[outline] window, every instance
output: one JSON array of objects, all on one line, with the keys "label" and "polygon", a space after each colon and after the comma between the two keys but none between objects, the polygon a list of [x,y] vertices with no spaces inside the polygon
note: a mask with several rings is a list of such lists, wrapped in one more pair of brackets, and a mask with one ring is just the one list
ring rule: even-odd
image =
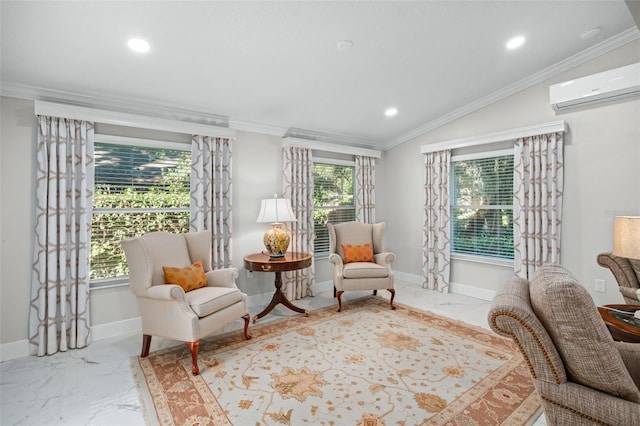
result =
[{"label": "window", "polygon": [[355,166],[353,162],[334,160],[315,160],[314,165],[314,231],[315,235],[314,246],[314,254],[329,254],[329,239],[327,223],[336,224],[355,220],[355,193],[354,180]]},{"label": "window", "polygon": [[481,158],[477,155],[452,157],[451,167],[451,211],[452,253],[480,256],[502,259],[514,259],[513,238],[513,181],[514,163],[512,150],[484,154]]},{"label": "window", "polygon": [[[93,287],[124,281],[128,271],[125,257],[120,245],[121,239],[139,236],[152,231],[165,231],[179,233],[188,232],[189,226],[190,179],[190,146],[177,143],[159,142],[150,143],[144,140],[128,139],[96,135],[95,152],[95,176],[93,210],[91,233],[90,278]],[[118,141],[113,143],[104,140]]]}]

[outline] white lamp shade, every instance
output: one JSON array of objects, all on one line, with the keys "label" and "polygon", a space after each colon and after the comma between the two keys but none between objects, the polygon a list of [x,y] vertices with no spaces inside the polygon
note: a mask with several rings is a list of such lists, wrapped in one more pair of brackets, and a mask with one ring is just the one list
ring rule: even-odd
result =
[{"label": "white lamp shade", "polygon": [[628,216],[622,216],[614,218],[613,250],[613,254],[616,256],[634,259],[640,259],[640,217]]},{"label": "white lamp shade", "polygon": [[292,209],[290,200],[283,198],[273,198],[271,199],[263,199],[261,202],[260,212],[256,221],[259,223],[274,223],[295,222],[296,220],[295,215]]}]

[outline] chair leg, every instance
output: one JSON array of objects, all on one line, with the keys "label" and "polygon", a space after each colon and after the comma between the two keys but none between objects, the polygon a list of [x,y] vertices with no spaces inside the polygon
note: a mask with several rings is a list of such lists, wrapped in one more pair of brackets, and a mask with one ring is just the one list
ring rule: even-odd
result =
[{"label": "chair leg", "polygon": [[250,321],[250,317],[249,314],[245,314],[242,318],[243,318],[245,323],[244,326],[244,335],[246,340],[249,340],[253,337],[249,334],[248,333],[248,329]]},{"label": "chair leg", "polygon": [[387,290],[391,293],[390,304],[392,310],[395,310],[396,308],[397,307],[393,306],[393,303],[395,295],[395,290],[393,289],[389,289]]},{"label": "chair leg", "polygon": [[199,345],[200,345],[200,339],[194,342],[185,342],[186,344],[189,348],[191,352],[193,366],[192,373],[194,376],[199,374],[199,370],[197,362]]},{"label": "chair leg", "polygon": [[152,336],[150,335],[143,335],[143,337],[141,355],[142,358],[147,357],[149,353],[151,340]]},{"label": "chair leg", "polygon": [[341,297],[344,292],[345,291],[337,291],[337,297],[339,306],[337,312],[341,312]]}]

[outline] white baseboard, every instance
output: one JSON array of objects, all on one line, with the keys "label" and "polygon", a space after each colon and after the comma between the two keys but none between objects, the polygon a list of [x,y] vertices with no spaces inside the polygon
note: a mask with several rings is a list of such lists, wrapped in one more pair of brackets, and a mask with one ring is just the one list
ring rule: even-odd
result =
[{"label": "white baseboard", "polygon": [[[451,282],[449,286],[449,292],[451,293],[463,295],[488,301],[492,301],[495,296],[496,291],[453,282]],[[394,275],[396,280],[418,285],[422,286],[424,279],[421,275],[412,274],[394,271]]]},{"label": "white baseboard", "polygon": [[[142,329],[140,316],[130,319],[92,326],[91,333],[91,340],[94,341],[136,333],[140,333]],[[29,344],[27,339],[18,341],[0,344],[0,361],[6,361],[12,359],[29,356]],[[450,293],[455,293],[489,301],[493,300],[495,295],[495,291],[457,283],[451,283],[449,289]],[[248,296],[247,300],[249,307],[262,306],[268,304],[273,296],[273,293],[266,293],[256,295]],[[411,284],[422,285],[423,276],[394,271],[395,278],[400,281],[406,282]],[[325,281],[316,283],[313,290],[316,294],[333,290],[333,281]]]},{"label": "white baseboard", "polygon": [[29,343],[28,339],[24,339],[26,340],[22,340],[6,343],[0,345],[0,362],[22,357],[29,356]]},{"label": "white baseboard", "polygon": [[[91,328],[91,341],[95,341],[113,337],[136,333],[140,333],[142,329],[140,317],[93,326]],[[30,355],[29,340],[23,340],[0,344],[0,362],[18,358],[25,357]]]},{"label": "white baseboard", "polygon": [[318,294],[324,292],[333,291],[333,281],[325,281],[323,282],[316,282],[313,288],[314,292],[314,294]]},{"label": "white baseboard", "polygon": [[458,283],[451,282],[449,288],[449,292],[452,293],[468,296],[487,301],[491,301],[494,299],[496,291],[467,285]]},{"label": "white baseboard", "polygon": [[421,275],[412,274],[403,272],[393,271],[395,281],[399,281],[406,282],[412,284],[416,284],[422,286],[424,279]]},{"label": "white baseboard", "polygon": [[141,317],[136,317],[125,320],[118,321],[97,325],[91,327],[91,341],[95,341],[129,334],[140,333],[142,330]]}]

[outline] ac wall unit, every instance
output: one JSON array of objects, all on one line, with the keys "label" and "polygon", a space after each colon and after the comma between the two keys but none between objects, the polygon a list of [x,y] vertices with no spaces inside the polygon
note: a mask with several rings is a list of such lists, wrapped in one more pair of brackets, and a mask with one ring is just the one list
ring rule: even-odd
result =
[{"label": "ac wall unit", "polygon": [[598,103],[609,102],[640,95],[640,62],[629,65],[550,86],[550,102],[553,109],[558,112],[570,109],[584,108]]}]

